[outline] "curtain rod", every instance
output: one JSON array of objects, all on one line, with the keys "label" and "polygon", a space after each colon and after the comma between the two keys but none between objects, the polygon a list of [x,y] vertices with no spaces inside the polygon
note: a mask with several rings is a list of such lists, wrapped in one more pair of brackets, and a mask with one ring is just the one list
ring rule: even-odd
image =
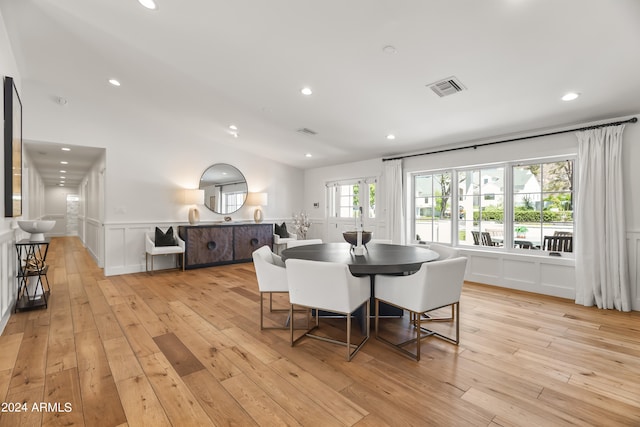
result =
[{"label": "curtain rod", "polygon": [[382,161],[387,161],[403,159],[413,157],[435,154],[468,149],[475,149],[481,147],[505,143],[536,138],[540,137],[549,136],[565,133],[588,130],[619,125],[629,123],[635,123],[639,120],[635,117],[634,117],[627,120],[596,125],[572,129],[564,130],[541,134],[532,135],[497,141],[464,146],[445,149],[428,152],[399,156],[395,157],[383,158]]}]

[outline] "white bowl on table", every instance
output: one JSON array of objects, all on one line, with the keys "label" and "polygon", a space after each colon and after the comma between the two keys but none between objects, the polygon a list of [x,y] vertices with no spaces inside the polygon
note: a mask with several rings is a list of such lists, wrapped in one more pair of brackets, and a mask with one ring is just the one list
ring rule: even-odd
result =
[{"label": "white bowl on table", "polygon": [[55,226],[56,220],[21,220],[16,222],[18,222],[18,226],[24,231],[31,234],[30,239],[32,241],[45,241],[44,233],[49,231]]}]

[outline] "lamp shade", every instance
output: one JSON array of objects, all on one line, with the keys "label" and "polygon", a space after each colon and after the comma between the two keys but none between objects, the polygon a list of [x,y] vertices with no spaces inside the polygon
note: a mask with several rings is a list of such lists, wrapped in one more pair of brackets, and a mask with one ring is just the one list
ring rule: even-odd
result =
[{"label": "lamp shade", "polygon": [[254,193],[249,193],[246,200],[246,204],[250,206],[267,206],[268,202],[268,194],[263,192],[256,192]]},{"label": "lamp shade", "polygon": [[196,189],[184,189],[184,204],[189,205],[204,204],[204,190]]}]

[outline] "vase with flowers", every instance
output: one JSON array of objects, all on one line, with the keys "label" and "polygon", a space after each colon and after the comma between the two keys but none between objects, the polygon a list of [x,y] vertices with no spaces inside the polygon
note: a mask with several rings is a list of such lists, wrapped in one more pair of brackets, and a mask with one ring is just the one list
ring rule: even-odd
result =
[{"label": "vase with flowers", "polygon": [[293,214],[293,226],[295,234],[298,236],[298,239],[305,240],[309,229],[312,224],[309,219],[308,215],[303,210],[298,214]]}]

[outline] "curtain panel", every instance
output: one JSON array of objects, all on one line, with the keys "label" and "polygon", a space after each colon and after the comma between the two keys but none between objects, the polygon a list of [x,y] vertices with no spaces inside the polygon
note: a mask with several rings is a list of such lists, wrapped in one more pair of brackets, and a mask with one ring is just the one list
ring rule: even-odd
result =
[{"label": "curtain panel", "polygon": [[384,206],[387,218],[387,223],[389,228],[388,234],[394,244],[405,244],[406,240],[406,236],[404,230],[405,219],[403,205],[403,187],[402,160],[397,159],[384,162],[384,169],[383,173],[385,197],[384,202]]},{"label": "curtain panel", "polygon": [[578,144],[578,178],[576,208],[577,215],[576,222],[576,303],[588,306],[595,305],[599,308],[631,311],[631,303],[625,231],[622,167],[622,138],[624,125],[620,125],[577,132]]}]

